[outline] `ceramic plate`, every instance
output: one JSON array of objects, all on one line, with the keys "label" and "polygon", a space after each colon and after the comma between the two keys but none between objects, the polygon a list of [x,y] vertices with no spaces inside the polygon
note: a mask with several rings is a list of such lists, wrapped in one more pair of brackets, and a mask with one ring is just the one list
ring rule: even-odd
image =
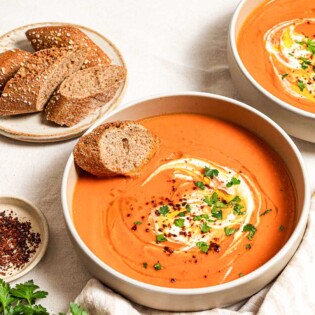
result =
[{"label": "ceramic plate", "polygon": [[[62,127],[46,120],[42,112],[38,113],[4,117],[0,117],[0,134],[19,140],[33,142],[55,142],[73,138],[80,135],[98,119],[118,105],[125,91],[127,81],[126,79],[112,100],[106,104],[97,112],[92,113],[78,124],[72,127]],[[25,31],[31,28],[53,25],[71,25],[77,27],[87,35],[112,59],[112,63],[126,67],[123,57],[115,45],[102,35],[93,30],[87,28],[83,26],[66,23],[56,23],[50,22],[48,23],[39,23],[23,26],[13,30],[0,37],[0,53],[11,49],[18,48],[32,52],[34,51],[27,39],[25,35]]]},{"label": "ceramic plate", "polygon": [[34,255],[30,259],[30,261],[26,264],[22,268],[17,270],[13,269],[8,270],[5,275],[0,275],[0,278],[8,282],[15,280],[21,277],[33,269],[37,265],[44,255],[46,251],[48,243],[49,234],[48,229],[48,225],[45,217],[41,211],[36,207],[27,201],[19,198],[7,196],[0,196],[0,212],[10,213],[12,210],[12,216],[18,218],[22,222],[28,221],[32,223],[31,224],[32,232],[38,233],[40,234],[41,242]]}]

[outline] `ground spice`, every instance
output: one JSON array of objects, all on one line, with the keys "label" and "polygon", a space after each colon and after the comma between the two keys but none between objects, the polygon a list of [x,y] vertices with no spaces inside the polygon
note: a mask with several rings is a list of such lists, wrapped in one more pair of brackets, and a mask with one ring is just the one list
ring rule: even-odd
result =
[{"label": "ground spice", "polygon": [[0,213],[0,275],[5,276],[12,273],[12,271],[22,269],[30,260],[35,253],[41,242],[40,234],[32,231],[31,221],[21,221],[16,217],[14,215],[13,211],[4,211]]}]

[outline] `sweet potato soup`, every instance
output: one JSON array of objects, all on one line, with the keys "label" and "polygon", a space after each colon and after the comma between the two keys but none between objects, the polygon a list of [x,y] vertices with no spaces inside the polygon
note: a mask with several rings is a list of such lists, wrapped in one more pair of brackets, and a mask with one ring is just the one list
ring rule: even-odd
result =
[{"label": "sweet potato soup", "polygon": [[174,114],[148,118],[139,122],[160,138],[160,147],[153,159],[145,166],[138,177],[97,178],[81,173],[77,182],[73,199],[73,220],[78,233],[92,252],[108,265],[131,278],[159,286],[178,288],[195,288],[221,284],[241,277],[258,268],[276,254],[289,238],[295,225],[296,207],[295,192],[289,174],[283,161],[272,149],[258,138],[244,129],[233,124],[206,116],[191,114]]},{"label": "sweet potato soup", "polygon": [[315,5],[314,0],[305,0],[301,1],[295,0],[270,0],[265,2],[254,11],[245,22],[239,33],[237,44],[237,48],[243,63],[255,80],[267,90],[280,99],[296,107],[310,112],[315,113]]}]

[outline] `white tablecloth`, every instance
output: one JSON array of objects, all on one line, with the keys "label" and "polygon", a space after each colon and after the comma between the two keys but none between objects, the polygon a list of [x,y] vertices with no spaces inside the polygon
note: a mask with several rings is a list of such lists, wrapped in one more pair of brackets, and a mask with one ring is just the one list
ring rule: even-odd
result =
[{"label": "white tablecloth", "polygon": [[[126,60],[129,72],[129,85],[123,103],[138,98],[152,94],[190,90],[216,93],[239,99],[238,95],[230,79],[226,59],[226,45],[229,20],[239,0],[81,0],[77,1],[61,0],[0,0],[1,14],[0,34],[22,25],[37,22],[54,21],[67,22],[85,25],[102,33],[114,42],[121,50]],[[47,254],[42,261],[34,270],[18,281],[32,279],[50,293],[48,299],[42,303],[54,312],[65,311],[69,302],[77,296],[90,277],[77,257],[66,234],[60,199],[60,187],[64,166],[76,140],[52,144],[28,144],[0,137],[0,195],[14,195],[26,198],[35,203],[46,214],[50,227],[50,242]],[[315,178],[311,176],[315,170],[315,144],[295,140],[307,164],[313,190],[315,186]]]}]

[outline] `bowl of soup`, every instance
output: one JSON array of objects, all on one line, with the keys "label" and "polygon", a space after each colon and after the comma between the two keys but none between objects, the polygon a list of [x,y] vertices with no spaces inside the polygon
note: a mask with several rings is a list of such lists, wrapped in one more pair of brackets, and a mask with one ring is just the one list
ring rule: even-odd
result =
[{"label": "bowl of soup", "polygon": [[249,104],[260,110],[273,119],[291,135],[315,143],[315,9],[313,0],[305,0],[302,5],[299,0],[242,0],[236,10],[230,24],[228,44],[228,61],[232,78],[242,98]]},{"label": "bowl of soup", "polygon": [[298,247],[305,229],[310,201],[310,196],[304,163],[298,150],[288,135],[273,121],[252,107],[226,97],[204,93],[190,93],[164,95],[138,100],[110,114],[89,129],[87,134],[104,122],[127,120],[137,121],[151,131],[159,140],[159,147],[155,155],[143,168],[138,176],[128,177],[94,177],[79,169],[75,164],[73,154],[69,158],[64,173],[62,187],[62,201],[65,219],[70,238],[82,262],[93,276],[132,301],[152,308],[173,311],[194,311],[229,305],[253,295],[276,277],[286,265]]}]

